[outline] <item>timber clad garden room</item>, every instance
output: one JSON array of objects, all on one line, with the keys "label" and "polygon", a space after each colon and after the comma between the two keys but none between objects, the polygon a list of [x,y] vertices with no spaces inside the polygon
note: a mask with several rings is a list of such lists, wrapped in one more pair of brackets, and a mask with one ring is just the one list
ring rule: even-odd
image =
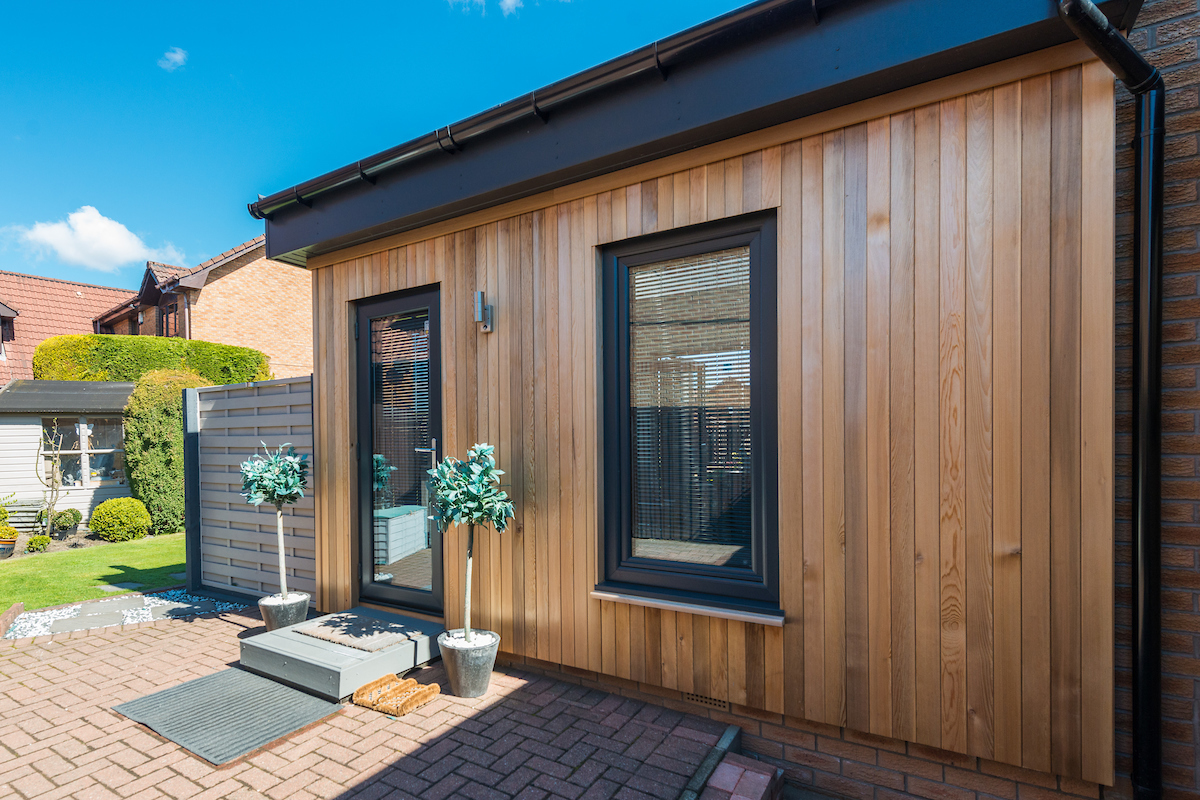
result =
[{"label": "timber clad garden room", "polygon": [[[741,725],[744,748],[808,783],[823,759],[857,747],[915,782],[929,757],[985,782],[1001,774],[1044,792],[1131,795],[1160,796],[1157,569],[1162,82],[1115,29],[1130,31],[1142,3],[1017,0],[985,6],[946,0],[765,0],[251,205],[266,227],[267,257],[310,269],[314,301],[315,607],[327,613],[362,605],[451,628],[461,627],[467,529],[431,522],[427,470],[483,441],[491,444],[515,513],[504,533],[481,527],[474,538],[474,626],[500,634],[500,660]],[[1135,603],[1134,686],[1118,686],[1115,615],[1114,520],[1134,519]],[[1137,95],[1139,187],[1131,227],[1117,229],[1117,79]],[[1135,361],[1120,362],[1121,381],[1143,399],[1117,409],[1117,292],[1133,292]],[[1117,235],[1134,238],[1133,271],[1117,284]],[[1115,482],[1118,443],[1137,481]],[[897,789],[866,772],[857,781]],[[853,793],[833,782],[817,790]]]}]

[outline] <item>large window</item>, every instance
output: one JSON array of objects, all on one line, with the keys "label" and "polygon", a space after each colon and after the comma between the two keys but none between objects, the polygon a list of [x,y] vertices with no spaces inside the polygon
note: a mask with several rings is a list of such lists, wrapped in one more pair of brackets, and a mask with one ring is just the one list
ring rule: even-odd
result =
[{"label": "large window", "polygon": [[776,608],[778,603],[775,287],[775,216],[770,212],[638,239],[611,246],[604,252],[605,502],[604,588],[724,605]]},{"label": "large window", "polygon": [[56,451],[59,455],[63,486],[67,488],[93,488],[106,485],[124,484],[125,473],[122,418],[86,417],[43,418],[43,455],[45,474],[49,477],[54,466],[50,453]]}]

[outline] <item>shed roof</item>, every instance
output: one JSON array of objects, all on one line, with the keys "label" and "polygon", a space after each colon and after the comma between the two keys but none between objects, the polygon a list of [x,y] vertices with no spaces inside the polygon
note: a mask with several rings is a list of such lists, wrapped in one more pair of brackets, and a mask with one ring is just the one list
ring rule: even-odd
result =
[{"label": "shed roof", "polygon": [[43,380],[13,380],[0,389],[0,413],[47,414],[59,413],[80,414],[121,414],[136,384],[128,382],[57,381]]},{"label": "shed roof", "polygon": [[[267,257],[304,267],[308,258],[564,186],[575,182],[1067,42],[1076,38],[1047,0],[1014,0],[982,6],[957,0],[761,0],[433,132],[248,204],[252,215],[266,220]],[[1131,27],[1142,0],[1100,0],[1099,7],[1118,27]]]}]

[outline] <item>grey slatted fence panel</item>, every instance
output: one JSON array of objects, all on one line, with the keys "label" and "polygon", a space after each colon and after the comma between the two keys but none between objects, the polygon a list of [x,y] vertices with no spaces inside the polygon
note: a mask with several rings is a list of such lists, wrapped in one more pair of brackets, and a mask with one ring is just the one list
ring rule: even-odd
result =
[{"label": "grey slatted fence panel", "polygon": [[[275,509],[269,506],[253,507],[241,497],[240,463],[262,449],[260,442],[272,448],[290,442],[313,463],[312,393],[311,376],[199,389],[200,552],[202,585],[215,589],[262,595],[278,592],[278,577]],[[310,474],[309,491],[301,501],[284,509],[284,529],[289,589],[315,593],[315,521],[312,489],[315,484]]]}]

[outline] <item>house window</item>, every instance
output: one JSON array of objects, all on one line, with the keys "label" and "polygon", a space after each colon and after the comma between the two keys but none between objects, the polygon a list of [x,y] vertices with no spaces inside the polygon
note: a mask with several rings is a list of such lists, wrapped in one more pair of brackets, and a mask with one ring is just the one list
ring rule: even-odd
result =
[{"label": "house window", "polygon": [[125,484],[125,473],[122,420],[118,417],[71,417],[67,418],[46,418],[42,420],[44,441],[43,446],[45,476],[51,477],[53,469],[53,459],[48,453],[58,451],[64,487],[91,487]]},{"label": "house window", "polygon": [[178,303],[172,303],[168,305],[158,308],[158,313],[157,336],[173,337],[178,335]]},{"label": "house window", "polygon": [[15,340],[15,327],[13,318],[4,318],[0,320],[0,342],[8,342]]},{"label": "house window", "polygon": [[775,278],[776,238],[774,213],[748,216],[619,243],[604,251],[605,485],[604,588],[715,605],[774,609],[778,607]]}]

